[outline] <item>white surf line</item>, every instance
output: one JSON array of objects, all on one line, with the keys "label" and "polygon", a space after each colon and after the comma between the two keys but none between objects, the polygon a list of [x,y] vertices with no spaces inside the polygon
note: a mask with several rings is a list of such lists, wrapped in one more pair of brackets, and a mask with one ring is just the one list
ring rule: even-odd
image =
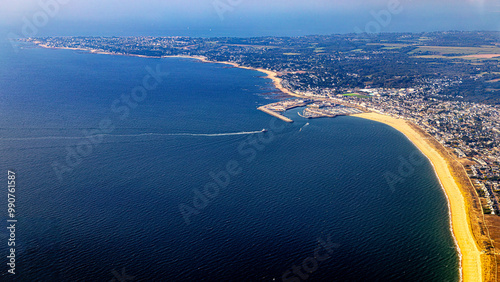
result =
[{"label": "white surf line", "polygon": [[14,141],[37,140],[76,140],[85,139],[89,137],[130,137],[153,136],[182,136],[215,137],[223,136],[246,135],[250,135],[255,134],[262,133],[262,131],[250,131],[248,132],[244,132],[222,133],[202,133],[198,134],[194,133],[164,133],[166,134],[158,133],[152,133],[130,134],[98,134],[85,137],[86,136],[79,137],[57,136],[32,137],[16,138],[0,138],[0,141]]}]

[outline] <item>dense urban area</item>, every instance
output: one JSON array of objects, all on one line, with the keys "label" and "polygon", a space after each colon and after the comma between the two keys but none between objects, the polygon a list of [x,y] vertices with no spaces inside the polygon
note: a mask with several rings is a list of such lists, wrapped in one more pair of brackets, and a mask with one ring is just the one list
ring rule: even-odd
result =
[{"label": "dense urban area", "polygon": [[452,152],[465,167],[482,201],[484,214],[499,214],[500,178],[500,112],[500,32],[436,32],[428,33],[355,34],[320,36],[290,37],[227,38],[147,37],[64,37],[30,38],[21,40],[53,48],[72,48],[91,51],[125,55],[137,55],[157,57],[172,56],[201,56],[211,61],[226,61],[249,67],[266,69],[278,73],[283,87],[297,94],[301,98],[286,100],[259,108],[269,112],[282,112],[294,107],[308,105],[302,115],[308,118],[349,114],[358,112],[339,105],[350,105],[356,108],[390,115],[408,120],[419,126]]}]

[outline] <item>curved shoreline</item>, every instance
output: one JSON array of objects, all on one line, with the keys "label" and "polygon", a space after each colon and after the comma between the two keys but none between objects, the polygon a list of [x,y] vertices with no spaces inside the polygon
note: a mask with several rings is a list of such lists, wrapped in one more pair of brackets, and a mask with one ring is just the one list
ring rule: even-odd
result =
[{"label": "curved shoreline", "polygon": [[161,58],[181,58],[196,59],[206,63],[214,63],[230,65],[234,67],[244,69],[258,71],[267,75],[266,78],[271,79],[275,87],[282,92],[288,95],[301,98],[305,96],[293,92],[290,90],[282,86],[281,83],[282,79],[280,78],[278,73],[276,72],[261,68],[256,68],[244,66],[238,64],[233,62],[223,61],[209,61],[206,57],[200,56],[184,56],[164,56]]},{"label": "curved shoreline", "polygon": [[[425,136],[421,133],[410,127],[406,121],[385,115],[374,113],[364,113],[351,116],[367,119],[383,123],[392,127],[406,136],[429,160],[444,192],[447,199],[451,233],[455,242],[460,261],[459,272],[461,281],[483,281],[483,266],[481,262],[481,254],[480,249],[477,245],[471,228],[472,228],[467,209],[467,202],[454,178],[447,161],[439,152],[439,148],[427,140]],[[94,54],[102,54],[132,56],[146,58],[178,58],[195,59],[207,63],[217,63],[229,65],[239,68],[258,71],[267,75],[266,78],[271,79],[275,87],[285,94],[296,97],[303,98],[307,96],[295,93],[281,85],[282,80],[277,72],[264,69],[242,66],[236,63],[224,61],[211,61],[207,58],[203,56],[192,56],[182,55],[157,57],[141,55],[114,53],[82,48],[51,47],[44,45],[39,42],[32,42],[41,47],[52,49],[62,49],[83,51],[87,51]]]},{"label": "curved shoreline", "polygon": [[364,113],[351,116],[372,120],[383,123],[392,127],[405,135],[430,161],[433,167],[435,173],[446,196],[448,203],[452,235],[456,243],[460,259],[460,277],[462,281],[483,281],[483,270],[481,262],[481,253],[480,249],[477,245],[471,227],[470,219],[469,219],[466,200],[451,171],[447,161],[440,153],[438,148],[426,139],[427,137],[416,131],[404,120],[376,113]]},{"label": "curved shoreline", "polygon": [[198,60],[205,63],[216,63],[230,65],[237,68],[252,70],[260,72],[266,74],[266,78],[271,79],[275,87],[282,92],[288,95],[301,98],[307,97],[302,95],[295,93],[281,85],[282,80],[277,72],[261,68],[256,68],[244,66],[238,64],[233,62],[225,61],[210,61],[207,57],[203,56],[181,55],[170,55],[158,57],[142,55],[133,54],[115,53],[86,48],[57,47],[48,46],[38,41],[33,41],[32,43],[40,47],[48,49],[72,50],[77,51],[85,51],[94,54],[116,55],[121,56],[126,56],[146,58],[153,58],[157,59],[166,58],[178,58],[193,59]]}]

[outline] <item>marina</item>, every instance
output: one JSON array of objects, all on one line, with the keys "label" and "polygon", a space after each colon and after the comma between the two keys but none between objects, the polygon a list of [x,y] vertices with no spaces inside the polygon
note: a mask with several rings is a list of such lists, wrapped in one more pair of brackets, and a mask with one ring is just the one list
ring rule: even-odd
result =
[{"label": "marina", "polygon": [[298,115],[304,118],[319,118],[326,117],[333,118],[337,116],[343,116],[362,113],[363,111],[358,109],[321,100],[305,99],[290,99],[278,102],[259,107],[258,109],[268,114],[290,123],[294,121],[282,115],[282,113],[287,111],[287,110],[299,107],[306,107],[301,114],[299,111]]},{"label": "marina", "polygon": [[288,99],[283,101],[282,101],[262,106],[257,109],[260,110],[270,115],[278,118],[286,122],[293,123],[293,120],[290,119],[280,114],[290,109],[292,109],[298,107],[302,107],[308,105],[308,104],[313,102],[312,100],[308,99]]},{"label": "marina", "polygon": [[302,114],[298,113],[301,117],[310,119],[313,118],[318,118],[327,117],[332,118],[338,116],[344,116],[352,114],[357,114],[362,113],[362,111],[354,108],[347,107],[342,105],[338,105],[332,104],[328,102],[319,102],[309,105],[304,109]]}]

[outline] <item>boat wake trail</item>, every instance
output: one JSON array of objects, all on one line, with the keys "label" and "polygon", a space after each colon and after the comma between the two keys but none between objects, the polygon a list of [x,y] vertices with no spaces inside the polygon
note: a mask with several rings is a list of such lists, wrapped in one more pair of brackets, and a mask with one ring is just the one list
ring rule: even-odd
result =
[{"label": "boat wake trail", "polygon": [[252,131],[248,132],[242,132],[226,133],[208,134],[198,134],[182,133],[172,134],[168,134],[166,135],[173,136],[203,136],[210,137],[225,136],[244,135],[250,135],[255,134],[262,133],[262,131]]},{"label": "boat wake trail", "polygon": [[0,136],[0,141],[14,141],[37,140],[78,140],[85,139],[89,137],[131,137],[154,136],[182,136],[205,137],[216,137],[225,136],[246,135],[250,135],[255,134],[262,133],[262,131],[251,131],[247,132],[242,132],[220,133],[151,133],[129,134],[98,134],[85,137],[85,136],[78,137],[64,136],[51,136],[33,137],[11,138],[1,138]]},{"label": "boat wake trail", "polygon": [[309,125],[311,124],[307,123],[302,127],[300,128],[299,132],[301,132],[303,128],[304,128]]}]

